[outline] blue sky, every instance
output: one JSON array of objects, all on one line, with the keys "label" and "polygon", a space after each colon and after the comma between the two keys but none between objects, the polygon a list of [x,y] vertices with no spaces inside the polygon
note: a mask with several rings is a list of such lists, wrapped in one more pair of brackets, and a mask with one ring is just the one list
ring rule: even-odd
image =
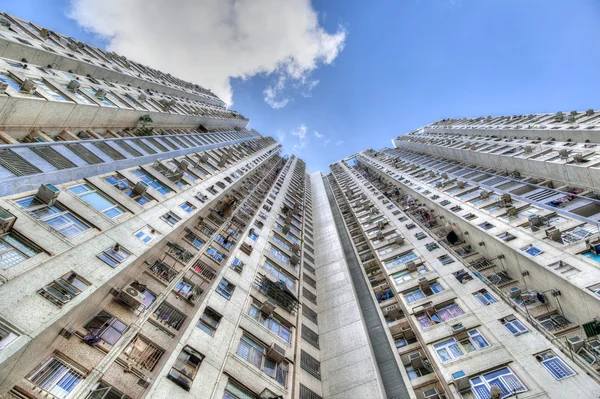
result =
[{"label": "blue sky", "polygon": [[[356,0],[314,0],[311,7],[318,13],[319,26],[331,34],[342,29],[345,33],[343,49],[329,64],[322,62],[310,70],[310,82],[318,81],[307,97],[306,87],[287,86],[284,93],[289,103],[277,110],[264,101],[264,90],[277,80],[277,73],[262,72],[231,79],[234,108],[251,119],[251,126],[263,134],[283,137],[284,151],[303,157],[312,171],[327,170],[328,164],[352,153],[368,147],[379,148],[390,145],[391,138],[441,118],[579,110],[599,107],[600,80],[595,78],[600,61],[600,2],[592,0],[393,0],[360,1]],[[107,46],[108,41],[83,30],[65,14],[68,7],[67,0],[0,0],[1,9],[99,46]],[[90,3],[96,0],[76,0]]]}]

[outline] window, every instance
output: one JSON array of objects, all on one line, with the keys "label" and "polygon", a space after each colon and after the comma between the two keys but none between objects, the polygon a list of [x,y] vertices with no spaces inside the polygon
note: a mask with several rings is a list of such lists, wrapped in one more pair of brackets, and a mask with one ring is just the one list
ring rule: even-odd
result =
[{"label": "window", "polygon": [[427,297],[428,296],[434,295],[444,290],[438,282],[432,282],[428,284],[432,292],[425,294],[421,288],[418,288],[414,290],[407,292],[403,294],[408,303],[411,303]]},{"label": "window", "polygon": [[[589,287],[588,286],[588,290],[592,291],[593,292],[597,295],[600,296],[600,283],[593,285]],[[0,254],[0,263],[1,265],[1,261],[2,257]]]},{"label": "window", "polygon": [[50,393],[56,398],[63,399],[67,397],[84,378],[84,373],[57,356],[54,356],[33,373],[28,379],[32,383],[42,389]]},{"label": "window", "polygon": [[126,260],[131,254],[130,252],[123,248],[118,244],[112,247],[107,249],[101,253],[97,255],[97,257],[113,268],[117,266]]},{"label": "window", "polygon": [[10,233],[0,237],[0,269],[5,270],[14,266],[39,253],[39,251],[18,236],[14,233]]},{"label": "window", "polygon": [[149,226],[147,226],[135,233],[135,237],[136,237],[145,243],[148,243],[157,237],[158,235],[155,229]]},{"label": "window", "polygon": [[474,397],[478,399],[490,399],[490,394],[491,386],[495,386],[499,387],[502,393],[501,398],[505,398],[513,395],[516,393],[528,391],[527,389],[510,368],[506,367],[470,379],[471,390],[470,391],[471,396],[466,396],[462,391],[461,393],[463,397]]},{"label": "window", "polygon": [[223,278],[219,284],[216,290],[219,294],[228,300],[232,298],[231,297],[235,289],[235,285],[234,285],[225,279]]},{"label": "window", "polygon": [[433,345],[434,349],[442,362],[446,362],[462,356],[466,353],[469,353],[489,346],[490,345],[477,329],[468,332],[468,336],[462,339],[452,338]]},{"label": "window", "polygon": [[279,235],[275,234],[274,234],[272,238],[272,240],[276,243],[282,248],[288,251],[291,251],[291,247],[289,243],[282,239]]},{"label": "window", "polygon": [[158,321],[176,330],[179,330],[183,324],[186,318],[186,315],[176,309],[172,306],[165,302],[162,302],[155,311],[154,315]]},{"label": "window", "polygon": [[265,355],[265,350],[264,346],[256,342],[252,339],[245,335],[242,337],[238,346],[237,353],[240,357],[264,372],[271,377],[277,380],[279,384],[285,387],[286,385],[288,370],[288,365],[286,361],[283,361],[279,364]]},{"label": "window", "polygon": [[86,398],[87,399],[130,399],[130,397],[124,394],[117,390],[113,387],[102,381],[100,381],[94,385],[90,392]]},{"label": "window", "polygon": [[276,277],[281,281],[283,281],[290,290],[295,290],[295,280],[284,272],[278,267],[274,265],[267,261],[265,261],[264,268],[271,274]]},{"label": "window", "polygon": [[2,324],[0,324],[0,350],[4,349],[5,348],[13,342],[19,337],[19,335],[9,329],[9,328]]},{"label": "window", "polygon": [[219,263],[220,263],[225,259],[225,255],[214,248],[210,247],[206,252],[207,255]]},{"label": "window", "polygon": [[536,319],[547,331],[552,332],[563,329],[573,324],[571,321],[561,314],[557,312],[550,315],[540,317]]},{"label": "window", "polygon": [[525,325],[513,315],[511,315],[499,320],[505,327],[509,332],[515,336],[521,335],[530,332]]},{"label": "window", "polygon": [[248,237],[249,237],[254,241],[256,241],[258,237],[258,234],[256,233],[254,228],[251,228],[248,233]]},{"label": "window", "polygon": [[232,381],[228,381],[224,394],[223,399],[256,399],[256,395]]},{"label": "window", "polygon": [[290,259],[278,249],[272,246],[269,247],[269,252],[278,259],[280,260],[287,265],[288,264],[290,263]]},{"label": "window", "polygon": [[182,296],[186,299],[193,302],[197,300],[202,295],[203,291],[198,285],[193,283],[189,279],[183,278],[177,285],[174,290],[178,294]]},{"label": "window", "polygon": [[149,173],[142,169],[138,169],[131,172],[134,175],[140,178],[144,182],[155,189],[160,193],[164,195],[169,194],[172,190],[164,184],[159,181],[155,178]]},{"label": "window", "polygon": [[488,222],[484,222],[478,225],[478,226],[484,230],[489,230],[495,227],[494,225]]},{"label": "window", "polygon": [[320,368],[320,362],[316,359],[307,353],[303,349],[301,352],[301,368],[320,380],[321,379]]},{"label": "window", "polygon": [[130,362],[139,368],[152,371],[164,353],[164,351],[147,339],[140,335],[137,335],[128,346],[124,349],[123,354],[128,360],[128,364]]},{"label": "window", "polygon": [[291,330],[289,326],[284,325],[284,323],[277,319],[276,316],[268,316],[261,312],[259,304],[255,303],[250,306],[249,316],[262,324],[266,328],[289,344],[291,341]]},{"label": "window", "polygon": [[550,372],[555,379],[560,380],[575,374],[574,370],[570,367],[559,357],[551,350],[544,352],[539,354],[535,356],[538,361]]},{"label": "window", "polygon": [[417,258],[417,257],[412,251],[404,254],[402,254],[390,260],[385,261],[385,265],[388,269],[399,265],[405,263],[409,261]]},{"label": "window", "polygon": [[221,315],[220,315],[210,308],[207,307],[204,311],[199,320],[197,327],[209,335],[213,337],[222,317]]},{"label": "window", "polygon": [[318,324],[318,320],[317,313],[311,309],[307,306],[302,306],[302,313],[307,319],[311,321],[315,324]]},{"label": "window", "polygon": [[187,391],[189,391],[193,380],[199,368],[204,356],[195,350],[188,346],[183,348],[183,349],[169,372],[167,378],[175,383]]},{"label": "window", "polygon": [[135,201],[142,206],[152,201],[154,199],[146,194],[139,194],[136,192],[134,190],[135,185],[125,178],[117,174],[104,178],[106,182],[112,185],[122,192],[127,196]]},{"label": "window", "polygon": [[322,397],[318,395],[314,392],[308,388],[301,384],[300,383],[299,395],[299,399],[322,399]]},{"label": "window", "polygon": [[61,205],[57,203],[52,205],[48,205],[40,201],[34,196],[17,200],[17,205],[21,207],[33,217],[41,221],[60,234],[67,238],[72,238],[88,230],[90,226],[82,221]]},{"label": "window", "polygon": [[70,191],[88,204],[108,217],[112,219],[117,217],[125,213],[125,210],[101,193],[98,190],[87,184],[81,184],[79,185],[68,187],[69,191]]},{"label": "window", "polygon": [[411,272],[408,270],[404,270],[399,272],[392,275],[397,285],[399,285],[405,282],[413,279],[419,277],[419,275],[428,272],[428,270],[424,264],[416,266],[416,271]]},{"label": "window", "polygon": [[88,343],[93,344],[101,340],[112,346],[120,339],[127,327],[125,324],[107,312],[101,311],[89,322],[84,327],[90,332],[84,337],[84,341]]},{"label": "window", "polygon": [[485,288],[481,290],[474,293],[472,294],[485,306],[487,306],[497,302],[497,301]]},{"label": "window", "polygon": [[450,304],[438,307],[433,309],[433,311],[429,311],[419,315],[416,315],[419,322],[424,329],[460,316],[464,314],[464,312],[458,305],[454,303],[450,303]]},{"label": "window", "polygon": [[56,305],[61,306],[74,298],[92,284],[80,277],[75,273],[71,272],[57,279],[50,284],[38,291],[38,293]]},{"label": "window", "polygon": [[315,294],[310,291],[305,287],[303,287],[303,297],[304,297],[314,304],[316,305],[317,303],[317,298]]},{"label": "window", "polygon": [[196,206],[195,206],[189,202],[185,202],[179,206],[187,213],[190,213],[197,209]]},{"label": "window", "polygon": [[304,324],[302,324],[302,331],[301,333],[304,340],[312,345],[316,348],[319,349],[319,335],[311,329]]},{"label": "window", "polygon": [[160,217],[161,219],[171,226],[173,226],[179,222],[180,220],[181,222],[181,218],[172,212],[170,211]]}]

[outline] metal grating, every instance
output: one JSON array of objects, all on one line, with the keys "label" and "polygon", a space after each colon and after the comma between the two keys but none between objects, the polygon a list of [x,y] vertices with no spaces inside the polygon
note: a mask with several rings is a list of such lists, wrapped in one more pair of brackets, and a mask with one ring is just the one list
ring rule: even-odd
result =
[{"label": "metal grating", "polygon": [[104,161],[92,152],[86,148],[84,145],[76,143],[77,144],[66,144],[66,147],[82,159],[89,164],[95,164],[104,163]]},{"label": "metal grating", "polygon": [[165,137],[161,137],[163,138],[157,139],[159,140],[165,144],[173,150],[177,150],[180,149],[176,147],[170,140]]},{"label": "metal grating", "polygon": [[300,383],[299,398],[300,399],[321,399],[323,398],[305,386],[301,384]]},{"label": "metal grating", "polygon": [[174,141],[182,148],[185,148],[190,147],[181,141],[180,138],[173,136],[171,136],[170,139]]},{"label": "metal grating", "polygon": [[147,153],[151,155],[158,153],[153,149],[142,140],[138,139],[135,140],[136,145],[137,145],[141,148]]},{"label": "metal grating", "polygon": [[38,147],[31,147],[30,149],[36,154],[58,169],[65,169],[74,168],[77,166],[68,159],[49,146],[43,146]]},{"label": "metal grating", "polygon": [[42,171],[11,150],[9,149],[0,149],[0,165],[1,165],[12,173],[17,176],[23,176],[35,174],[42,173]]},{"label": "metal grating", "polygon": [[149,138],[145,140],[147,140],[153,145],[157,148],[162,152],[168,152],[169,150],[155,139],[153,138]]},{"label": "metal grating", "polygon": [[302,338],[316,348],[319,349],[319,335],[311,329],[304,324],[302,324]]},{"label": "metal grating", "polygon": [[127,143],[123,141],[116,141],[116,144],[119,146],[128,153],[136,157],[139,157],[144,155]]},{"label": "metal grating", "polygon": [[92,144],[111,158],[111,159],[116,160],[122,160],[127,158],[106,143],[102,142],[95,142]]}]

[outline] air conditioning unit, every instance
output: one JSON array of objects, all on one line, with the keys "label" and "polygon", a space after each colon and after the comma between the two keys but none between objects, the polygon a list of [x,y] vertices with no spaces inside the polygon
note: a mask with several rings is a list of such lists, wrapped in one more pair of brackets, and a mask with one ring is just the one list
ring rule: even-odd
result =
[{"label": "air conditioning unit", "polygon": [[418,279],[418,283],[420,288],[423,289],[425,289],[430,287],[429,281],[426,277],[422,277]]},{"label": "air conditioning unit", "polygon": [[296,265],[300,263],[300,257],[298,255],[294,254],[290,259],[290,263],[295,266]]},{"label": "air conditioning unit", "polygon": [[138,100],[141,102],[145,102],[147,98],[147,96],[142,93],[140,93],[138,97]]},{"label": "air conditioning unit", "polygon": [[181,160],[183,161],[180,161],[178,166],[178,170],[184,171],[188,169],[189,165],[189,163],[185,160]]},{"label": "air conditioning unit", "polygon": [[9,87],[8,83],[4,82],[0,82],[0,94],[5,94],[6,90]]},{"label": "air conditioning unit", "polygon": [[378,224],[378,228],[381,229],[385,228],[388,223],[388,221],[379,221]]},{"label": "air conditioning unit", "polygon": [[569,156],[569,151],[567,150],[560,150],[559,153],[560,158],[567,159]]},{"label": "air conditioning unit", "polygon": [[464,183],[466,182],[460,181],[457,182],[457,187],[460,188],[464,188],[466,184]]},{"label": "air conditioning unit", "polygon": [[579,351],[583,346],[584,345],[584,341],[581,337],[577,336],[573,336],[573,337],[568,338],[568,344],[571,349],[575,352]]},{"label": "air conditioning unit", "polygon": [[511,298],[515,298],[521,295],[521,289],[518,287],[517,286],[509,288],[509,295]]},{"label": "air conditioning unit", "polygon": [[143,387],[144,388],[148,388],[150,385],[152,381],[153,380],[149,377],[144,375],[138,381],[138,385]]},{"label": "air conditioning unit", "polygon": [[444,179],[448,179],[448,177],[447,173],[442,173],[441,177]]},{"label": "air conditioning unit", "polygon": [[518,214],[517,208],[513,206],[508,206],[506,209],[507,214],[510,216],[517,216]]},{"label": "air conditioning unit", "polygon": [[275,362],[280,363],[285,357],[285,349],[277,344],[273,343],[267,350],[266,352],[266,356],[271,359],[277,361]]},{"label": "air conditioning unit", "polygon": [[300,248],[299,244],[295,243],[293,243],[291,247],[293,252],[296,253],[300,250]]},{"label": "air conditioning unit", "polygon": [[76,80],[71,80],[67,85],[67,89],[73,92],[76,92],[80,86],[80,83]]},{"label": "air conditioning unit", "polygon": [[525,153],[529,153],[528,154],[533,152],[533,148],[530,146],[525,146],[523,149]]},{"label": "air conditioning unit", "polygon": [[573,160],[578,163],[580,163],[584,161],[584,157],[583,155],[578,153],[573,156]]},{"label": "air conditioning unit", "polygon": [[455,334],[459,333],[466,330],[462,323],[457,323],[459,324],[452,325],[452,332]]},{"label": "air conditioning unit", "polygon": [[130,285],[123,289],[120,293],[119,298],[126,304],[132,308],[135,309],[142,305],[145,300],[145,295],[132,286]]},{"label": "air conditioning unit", "polygon": [[95,94],[96,98],[101,99],[101,100],[105,98],[107,94],[106,90],[105,90],[101,88],[97,90]]},{"label": "air conditioning unit", "polygon": [[2,208],[0,208],[0,233],[4,234],[10,232],[15,223],[17,218],[9,212],[6,210]]},{"label": "air conditioning unit", "polygon": [[205,163],[207,162],[209,158],[207,154],[203,154],[198,157],[200,162]]},{"label": "air conditioning unit", "polygon": [[409,355],[409,360],[414,369],[420,369],[424,368],[423,357],[422,359],[421,353],[417,352]]},{"label": "air conditioning unit", "polygon": [[139,181],[134,187],[133,190],[136,194],[141,195],[145,194],[148,188],[148,184],[147,183],[143,181]]},{"label": "air conditioning unit", "polygon": [[452,374],[453,383],[459,392],[460,391],[470,388],[470,385],[469,380],[466,375],[464,371],[461,370]]},{"label": "air conditioning unit", "polygon": [[547,238],[556,242],[562,243],[563,242],[561,232],[558,228],[554,227],[551,227],[547,229],[546,228],[545,233]]},{"label": "air conditioning unit", "polygon": [[480,197],[483,199],[485,199],[489,198],[490,194],[491,193],[487,191],[483,191],[480,193]]},{"label": "air conditioning unit", "polygon": [[439,182],[437,182],[435,186],[437,188],[441,188],[443,187],[443,183]]},{"label": "air conditioning unit", "polygon": [[269,316],[273,314],[274,310],[277,308],[277,304],[269,299],[263,303],[260,307],[261,312]]},{"label": "air conditioning unit", "polygon": [[408,261],[410,262],[406,262],[407,269],[409,272],[413,272],[417,271],[417,266],[415,262],[413,261]]},{"label": "air conditioning unit", "polygon": [[22,84],[20,89],[21,91],[29,94],[33,94],[37,88],[37,84],[30,79],[25,79]]},{"label": "air conditioning unit", "polygon": [[226,166],[224,165],[226,164],[228,157],[227,159],[227,155],[223,155],[220,159],[218,165],[220,167]]},{"label": "air conditioning unit", "polygon": [[54,186],[50,184],[42,184],[38,190],[35,197],[42,202],[49,205],[53,204],[60,194],[60,190]]}]

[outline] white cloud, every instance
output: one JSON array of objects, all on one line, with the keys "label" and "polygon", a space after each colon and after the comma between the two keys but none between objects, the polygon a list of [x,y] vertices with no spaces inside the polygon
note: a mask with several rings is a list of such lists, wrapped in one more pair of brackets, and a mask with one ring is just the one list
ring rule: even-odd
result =
[{"label": "white cloud", "polygon": [[342,142],[344,141],[340,140],[336,142],[335,145],[338,146],[344,143]]},{"label": "white cloud", "polygon": [[283,143],[286,137],[286,135],[284,131],[278,130],[276,133],[277,138],[279,143]]},{"label": "white cloud", "polygon": [[328,139],[324,141],[323,144],[324,147],[328,147],[326,146],[332,141]]},{"label": "white cloud", "polygon": [[211,89],[230,105],[232,101],[230,78],[248,78],[258,74],[273,75],[275,84],[264,89],[265,101],[274,108],[281,108],[288,104],[293,94],[289,91],[298,90],[307,97],[318,82],[309,77],[321,65],[331,64],[343,49],[347,33],[342,26],[331,34],[323,29],[309,0],[181,0],[174,2],[159,0],[71,0],[68,15],[85,28],[109,40],[109,49],[144,64]]},{"label": "white cloud", "polygon": [[307,132],[307,127],[305,124],[301,124],[298,128],[294,129],[291,133],[293,136],[297,136],[301,142],[305,140]]},{"label": "white cloud", "polygon": [[313,133],[316,138],[321,139],[325,136],[324,135],[319,133],[316,131],[313,132]]}]

